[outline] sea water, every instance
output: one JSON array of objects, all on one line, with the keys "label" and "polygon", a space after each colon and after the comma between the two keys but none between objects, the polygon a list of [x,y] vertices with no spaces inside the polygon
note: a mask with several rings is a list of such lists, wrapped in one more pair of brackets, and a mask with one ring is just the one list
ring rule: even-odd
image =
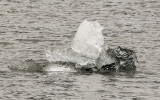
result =
[{"label": "sea water", "polygon": [[[160,0],[85,0],[0,0],[0,77],[0,99],[5,100],[34,100],[32,99],[41,100],[64,100],[103,100],[107,99],[112,100],[159,100],[160,88],[160,59],[159,61],[160,49],[159,33],[160,25],[160,15],[159,11],[160,7]],[[104,37],[104,44],[110,47],[122,46],[136,51],[139,63],[137,67],[136,72],[132,71],[128,72],[112,72],[104,74],[98,74],[94,73],[90,74],[84,74],[72,72],[67,72],[33,73],[10,70],[7,66],[13,63],[17,63],[20,61],[28,59],[33,59],[40,64],[49,63],[46,59],[45,50],[61,48],[62,52],[66,48],[70,48],[71,45],[79,26],[85,19],[93,21],[98,21],[103,27],[102,33]]]}]

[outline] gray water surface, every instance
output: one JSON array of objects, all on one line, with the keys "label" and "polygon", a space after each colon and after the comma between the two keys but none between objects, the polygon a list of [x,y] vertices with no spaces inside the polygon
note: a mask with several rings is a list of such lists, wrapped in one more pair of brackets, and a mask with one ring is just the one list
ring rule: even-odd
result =
[{"label": "gray water surface", "polygon": [[[130,100],[160,100],[160,0],[0,0],[0,99],[3,100],[78,100]],[[33,73],[17,71],[11,71],[7,66],[26,59],[33,59],[40,63],[47,63],[44,50],[61,46],[67,47],[72,41],[79,25],[84,19],[92,20],[96,20],[101,23],[104,28],[103,33],[105,37],[105,44],[111,47],[122,46],[135,50],[137,53],[139,64],[136,72],[127,72],[129,73],[122,72],[102,74],[98,74],[94,73],[90,74],[86,74],[63,72],[39,73]]]}]

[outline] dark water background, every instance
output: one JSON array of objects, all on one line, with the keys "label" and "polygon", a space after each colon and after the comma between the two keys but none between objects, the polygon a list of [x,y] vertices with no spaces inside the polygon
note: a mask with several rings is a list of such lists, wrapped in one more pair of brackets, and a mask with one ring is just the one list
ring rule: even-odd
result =
[{"label": "dark water background", "polygon": [[[0,100],[73,100],[111,100],[109,99],[118,100],[160,100],[160,0],[0,0]],[[95,73],[88,75],[76,73],[59,72],[45,73],[33,73],[14,71],[9,70],[7,66],[13,63],[17,63],[19,61],[27,59],[34,59],[41,63],[45,63],[46,59],[44,51],[50,47],[63,46],[71,43],[79,25],[84,19],[92,20],[96,20],[101,23],[104,28],[103,33],[105,37],[105,43],[111,47],[122,46],[135,50],[137,54],[139,62],[136,73],[119,73],[97,74]]]}]

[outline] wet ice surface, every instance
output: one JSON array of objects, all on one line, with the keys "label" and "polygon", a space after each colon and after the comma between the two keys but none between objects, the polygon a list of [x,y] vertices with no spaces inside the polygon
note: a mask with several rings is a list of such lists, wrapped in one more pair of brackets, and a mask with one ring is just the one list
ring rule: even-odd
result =
[{"label": "wet ice surface", "polygon": [[[0,91],[0,99],[5,100],[9,100],[26,99],[30,100],[35,99],[41,100],[48,99],[74,99],[96,100],[105,99],[116,99],[121,100],[128,99],[139,100],[148,99],[159,100],[160,88],[160,48],[160,0],[133,0],[135,1],[127,0],[100,0],[102,1],[94,0],[61,0],[22,0],[24,1],[16,0],[0,0],[0,67]],[[44,51],[52,47],[55,48],[66,45],[71,43],[79,25],[84,19],[92,20],[96,20],[101,23],[104,28],[103,32],[102,32],[105,37],[105,44],[111,47],[122,46],[135,50],[137,54],[139,62],[136,73],[132,72],[126,73],[120,73],[96,74],[96,73],[88,75],[77,73],[58,72],[44,73],[32,73],[11,71],[6,67],[12,63],[15,63],[24,59],[34,59],[40,63],[46,63],[46,60]]]}]

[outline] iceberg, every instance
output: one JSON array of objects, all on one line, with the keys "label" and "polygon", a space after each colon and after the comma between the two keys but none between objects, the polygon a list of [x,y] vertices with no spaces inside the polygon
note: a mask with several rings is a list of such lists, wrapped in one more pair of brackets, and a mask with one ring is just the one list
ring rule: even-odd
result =
[{"label": "iceberg", "polygon": [[[96,21],[92,21],[90,22],[86,20],[84,20],[80,25],[70,46],[66,48],[63,47],[59,49],[57,49],[52,52],[48,50],[47,52],[46,50],[46,55],[48,59],[50,62],[59,63],[61,64],[65,62],[66,63],[71,63],[73,64],[75,68],[80,69],[87,68],[91,69],[95,69],[96,68],[98,70],[102,69],[106,69],[111,68],[111,69],[115,68],[117,69],[118,67],[116,66],[125,66],[124,68],[126,68],[126,66],[132,66],[134,68],[136,61],[136,56],[134,52],[134,51],[124,48],[119,47],[118,49],[112,49],[110,48],[106,45],[104,45],[104,38],[102,34],[103,27]],[[122,51],[126,53],[122,54],[121,53]],[[49,68],[50,71],[53,68]],[[69,64],[68,64],[69,66],[71,65]]]},{"label": "iceberg", "polygon": [[90,22],[86,20],[84,20],[80,25],[74,38],[71,45],[63,47],[58,48],[58,46],[57,45],[55,49],[53,48],[52,47],[53,51],[47,50],[46,51],[46,56],[48,60],[50,63],[44,66],[41,65],[37,63],[33,60],[31,59],[21,62],[17,65],[9,66],[9,68],[13,70],[30,71],[30,72],[35,71],[47,71],[47,72],[51,71],[55,71],[72,72],[79,71],[102,72],[112,70],[123,69],[121,70],[135,69],[138,63],[138,62],[135,51],[125,48],[118,46],[118,48],[113,49],[108,47],[107,45],[104,45],[104,38],[102,34],[103,27],[96,21],[92,21]]},{"label": "iceberg", "polygon": [[88,22],[90,21],[84,20],[80,25],[70,47],[69,48],[65,48],[63,47],[59,49],[56,48],[53,52],[48,50],[46,52],[47,59],[51,62],[66,62],[73,63],[75,64],[75,68],[83,68],[81,67],[91,68],[96,66],[96,61],[98,58],[102,50],[104,43],[104,38],[102,34],[103,27],[96,21]]}]

